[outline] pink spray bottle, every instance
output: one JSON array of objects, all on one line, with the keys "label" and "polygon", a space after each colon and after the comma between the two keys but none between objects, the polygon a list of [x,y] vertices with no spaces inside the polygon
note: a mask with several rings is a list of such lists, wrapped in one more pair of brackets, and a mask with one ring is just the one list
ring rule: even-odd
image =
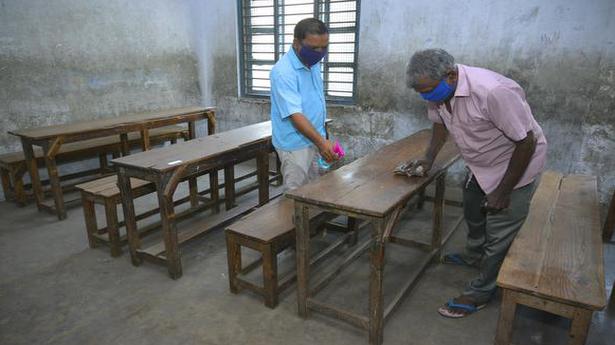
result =
[{"label": "pink spray bottle", "polygon": [[[333,151],[338,157],[338,159],[341,159],[345,156],[345,152],[341,146],[338,140],[336,140],[333,146]],[[318,162],[319,167],[325,170],[331,169],[330,168],[332,164],[333,163],[327,163],[325,159],[321,156],[320,155]]]}]

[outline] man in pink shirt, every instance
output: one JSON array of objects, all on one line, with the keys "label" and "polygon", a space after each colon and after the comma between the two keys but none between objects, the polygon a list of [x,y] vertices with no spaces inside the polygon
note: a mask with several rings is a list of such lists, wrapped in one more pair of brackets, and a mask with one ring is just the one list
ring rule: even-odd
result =
[{"label": "man in pink shirt", "polygon": [[534,118],[521,87],[514,81],[494,72],[480,68],[456,64],[453,57],[442,49],[430,49],[414,53],[407,68],[407,85],[428,101],[428,117],[433,123],[433,131],[430,145],[423,160],[414,163],[414,168],[421,166],[427,172],[449,134],[457,145],[469,171],[469,175],[463,190],[464,215],[468,226],[467,242],[463,253],[444,255],[445,262],[477,267],[480,275],[472,280],[460,296],[450,300],[438,310],[441,315],[454,318],[464,317],[484,307],[496,290],[496,279],[503,260],[514,237],[526,219],[536,180],[543,170],[546,158],[547,143],[541,128]]}]

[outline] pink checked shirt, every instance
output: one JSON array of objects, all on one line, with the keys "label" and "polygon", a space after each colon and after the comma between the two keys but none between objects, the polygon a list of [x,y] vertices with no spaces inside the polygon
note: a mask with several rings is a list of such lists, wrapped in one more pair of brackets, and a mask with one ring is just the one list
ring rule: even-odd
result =
[{"label": "pink checked shirt", "polygon": [[490,193],[498,186],[506,171],[515,147],[515,142],[525,138],[531,129],[537,139],[536,149],[524,174],[515,188],[520,188],[532,182],[543,170],[546,158],[547,143],[541,127],[535,120],[521,87],[514,81],[489,70],[458,64],[458,83],[454,96],[451,101],[452,115],[443,104],[439,106],[433,103],[428,103],[428,116],[431,121],[444,124],[455,141],[466,164],[474,175],[485,193]]}]

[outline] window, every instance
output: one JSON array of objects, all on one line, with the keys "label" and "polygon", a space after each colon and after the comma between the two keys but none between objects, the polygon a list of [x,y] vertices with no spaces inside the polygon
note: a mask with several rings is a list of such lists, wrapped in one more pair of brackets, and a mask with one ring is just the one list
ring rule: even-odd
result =
[{"label": "window", "polygon": [[330,38],[328,54],[321,63],[326,100],[344,103],[355,102],[356,91],[359,14],[360,5],[358,0],[238,0],[240,33],[240,79],[242,96],[268,97],[270,92],[269,72],[273,66],[292,45],[295,24],[304,18],[313,17],[318,18],[327,24]]}]

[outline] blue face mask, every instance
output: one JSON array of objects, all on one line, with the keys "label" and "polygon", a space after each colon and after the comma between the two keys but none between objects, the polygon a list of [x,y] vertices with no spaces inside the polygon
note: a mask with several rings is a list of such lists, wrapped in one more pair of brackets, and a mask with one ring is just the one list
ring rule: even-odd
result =
[{"label": "blue face mask", "polygon": [[299,56],[304,63],[309,67],[311,67],[323,59],[327,52],[327,50],[323,48],[322,52],[317,51],[313,49],[302,44],[302,45],[299,51]]},{"label": "blue face mask", "polygon": [[443,78],[435,89],[427,93],[420,93],[421,97],[426,100],[432,102],[442,102],[446,100],[454,91],[454,87],[450,86]]}]

